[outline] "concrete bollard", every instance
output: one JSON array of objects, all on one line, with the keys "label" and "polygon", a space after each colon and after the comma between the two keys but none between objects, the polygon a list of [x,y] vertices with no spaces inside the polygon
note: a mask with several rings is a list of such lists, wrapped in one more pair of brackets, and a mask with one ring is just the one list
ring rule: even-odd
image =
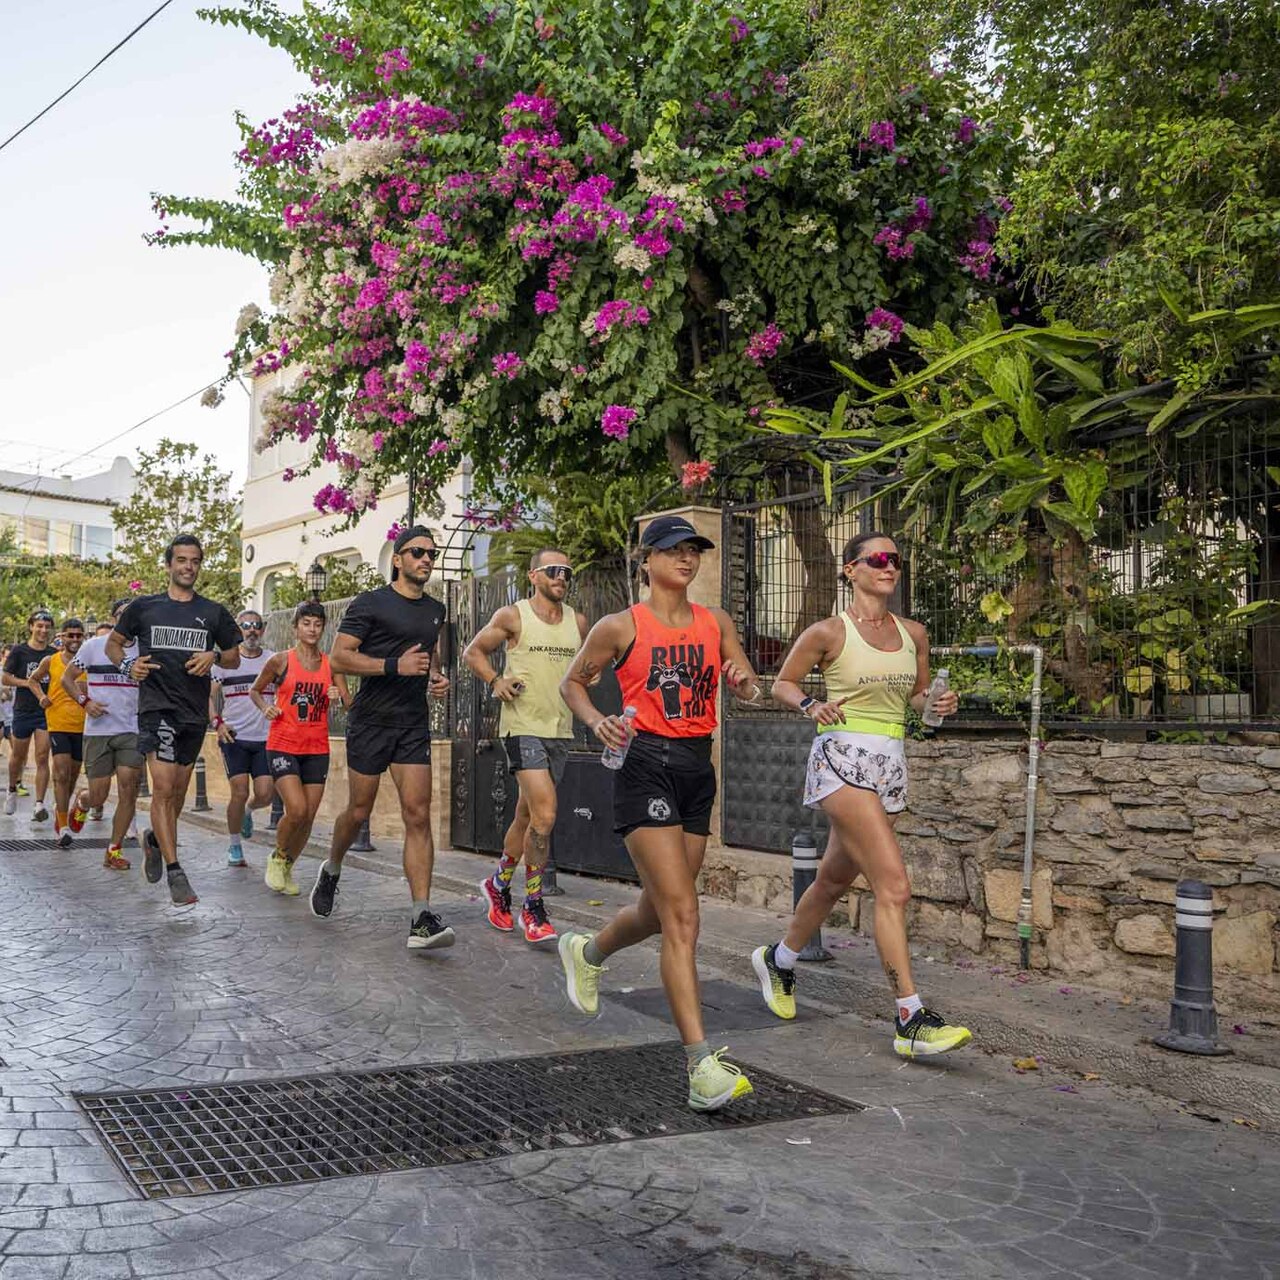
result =
[{"label": "concrete bollard", "polygon": [[206,812],[212,810],[208,799],[206,769],[205,761],[202,755],[197,757],[195,764],[195,776],[196,792],[193,812]]},{"label": "concrete bollard", "polygon": [[282,800],[278,793],[273,793],[271,804],[268,825],[268,829],[273,832],[277,830],[279,823],[283,816],[284,810],[284,805]]},{"label": "concrete bollard", "polygon": [[376,847],[371,843],[369,822],[367,818],[361,825],[354,841],[350,846],[350,850],[358,853],[376,851]]},{"label": "concrete bollard", "polygon": [[[792,850],[793,905],[797,905],[805,892],[816,880],[820,855],[813,835],[807,832],[799,832],[793,837]],[[821,925],[797,955],[800,960],[813,962],[833,960],[833,955],[823,946]]]},{"label": "concrete bollard", "polygon": [[542,883],[542,891],[544,896],[561,896],[565,895],[565,890],[557,884],[556,869],[553,858],[549,858],[544,868]]},{"label": "concrete bollard", "polygon": [[1218,1044],[1216,1014],[1213,998],[1212,946],[1213,911],[1212,888],[1198,880],[1179,881],[1176,890],[1176,948],[1174,993],[1171,1003],[1169,1030],[1154,1038],[1154,1043],[1169,1050],[1200,1055],[1215,1056],[1230,1054],[1231,1050]]}]

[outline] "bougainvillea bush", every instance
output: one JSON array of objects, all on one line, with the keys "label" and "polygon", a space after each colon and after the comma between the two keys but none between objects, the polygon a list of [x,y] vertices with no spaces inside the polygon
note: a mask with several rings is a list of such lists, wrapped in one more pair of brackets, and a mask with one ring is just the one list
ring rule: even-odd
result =
[{"label": "bougainvillea bush", "polygon": [[240,200],[157,197],[163,224],[153,242],[235,247],[271,265],[273,315],[247,317],[231,356],[233,371],[291,368],[293,381],[268,404],[265,441],[293,433],[339,467],[341,480],[315,495],[318,509],[354,516],[372,505],[387,479],[412,470],[427,491],[469,455],[479,493],[509,512],[517,509],[527,478],[667,465],[698,470],[752,430],[765,406],[824,395],[832,359],[846,363],[893,354],[904,324],[952,319],[999,280],[992,249],[1012,150],[940,75],[902,86],[890,115],[859,134],[796,128],[797,73],[812,52],[804,6],[778,2],[733,6],[714,0],[555,0],[539,5],[440,0],[429,7],[370,0],[358,6],[286,16],[267,2],[205,16],[244,27],[283,47],[312,78],[314,92],[266,124],[243,123]]}]

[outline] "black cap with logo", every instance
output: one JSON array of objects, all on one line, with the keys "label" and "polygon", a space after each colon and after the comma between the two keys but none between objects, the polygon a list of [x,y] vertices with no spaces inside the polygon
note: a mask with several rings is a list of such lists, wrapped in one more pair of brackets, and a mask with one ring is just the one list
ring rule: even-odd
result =
[{"label": "black cap with logo", "polygon": [[645,550],[668,550],[684,542],[691,542],[701,550],[713,549],[715,544],[700,534],[688,520],[676,515],[664,515],[653,519],[643,531],[640,541],[641,548]]}]

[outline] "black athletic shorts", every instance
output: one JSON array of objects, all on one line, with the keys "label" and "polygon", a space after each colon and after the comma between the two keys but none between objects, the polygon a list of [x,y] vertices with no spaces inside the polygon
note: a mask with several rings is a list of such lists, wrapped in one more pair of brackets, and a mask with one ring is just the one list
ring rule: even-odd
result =
[{"label": "black athletic shorts", "polygon": [[155,755],[160,762],[187,767],[193,766],[203,747],[206,728],[204,723],[176,723],[167,712],[147,712],[139,714],[138,750],[145,756]]},{"label": "black athletic shorts", "polygon": [[396,726],[349,720],[346,741],[347,765],[350,770],[370,776],[379,776],[392,764],[430,765],[431,745],[429,726],[424,719],[422,723],[411,726]]},{"label": "black athletic shorts", "polygon": [[83,762],[83,732],[49,731],[51,755],[70,754],[77,763]]},{"label": "black athletic shorts", "polygon": [[267,758],[267,750],[265,741],[245,742],[238,739],[229,743],[219,743],[227,774],[229,778],[247,774],[255,778],[270,776],[271,772]]},{"label": "black athletic shorts", "polygon": [[274,750],[269,752],[270,775],[276,779],[286,776],[297,776],[303,785],[322,785],[326,782],[329,768],[330,757],[329,752],[297,754]]},{"label": "black athletic shorts", "polygon": [[709,835],[712,809],[718,788],[711,755],[712,737],[668,738],[642,732],[637,734],[614,781],[614,832],[624,836],[641,827],[681,826],[690,835]]}]

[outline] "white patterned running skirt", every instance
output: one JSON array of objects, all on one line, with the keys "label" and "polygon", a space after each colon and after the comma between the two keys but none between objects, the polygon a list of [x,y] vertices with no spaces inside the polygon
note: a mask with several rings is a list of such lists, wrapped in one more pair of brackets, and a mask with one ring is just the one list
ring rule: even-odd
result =
[{"label": "white patterned running skirt", "polygon": [[830,730],[816,736],[808,760],[803,801],[806,807],[817,808],[822,800],[844,786],[873,791],[878,795],[886,814],[900,813],[906,808],[907,771],[903,740],[880,735]]}]

